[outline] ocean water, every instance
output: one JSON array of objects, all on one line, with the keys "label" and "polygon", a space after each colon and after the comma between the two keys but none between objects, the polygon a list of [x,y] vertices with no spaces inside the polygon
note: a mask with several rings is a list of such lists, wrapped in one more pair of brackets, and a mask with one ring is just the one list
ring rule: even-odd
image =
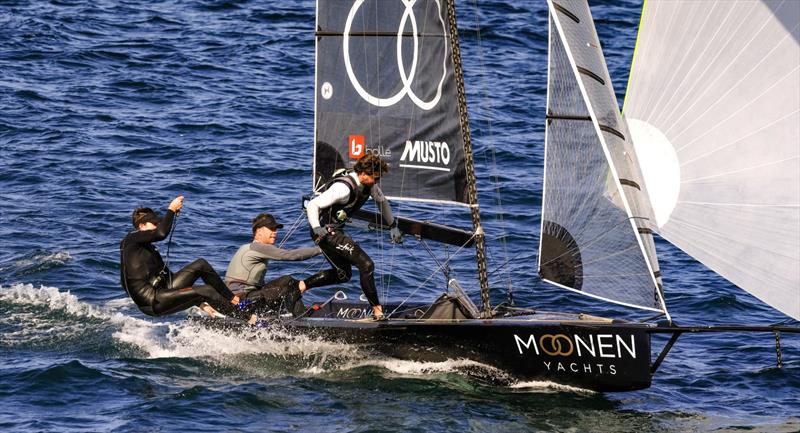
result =
[{"label": "ocean water", "polygon": [[[177,193],[187,197],[169,253],[174,268],[202,255],[222,272],[238,245],[249,240],[249,221],[259,212],[270,211],[288,226],[300,218],[300,195],[310,188],[313,132],[314,2],[198,1],[0,1],[0,431],[182,431],[481,432],[556,431],[573,432],[800,431],[800,338],[786,334],[782,341],[783,369],[776,367],[773,335],[683,335],[646,391],[600,394],[544,383],[519,383],[486,366],[462,360],[426,364],[381,357],[364,348],[258,330],[232,334],[187,324],[181,316],[153,319],[140,314],[118,285],[118,243],[130,227],[130,209],[141,204],[164,208]],[[642,316],[625,308],[596,302],[544,285],[536,275],[546,82],[547,14],[545,2],[464,1],[457,8],[483,219],[487,229],[493,303],[505,300],[511,288],[516,304],[629,318]],[[796,324],[730,284],[667,243],[657,243],[671,313],[679,324]],[[434,264],[413,240],[393,248],[377,232],[356,235],[377,263],[381,294],[389,299],[433,299],[443,287],[441,276],[418,288]],[[622,98],[639,18],[638,1],[590,1],[617,93]],[[452,255],[453,272],[477,301],[472,251],[435,249],[436,255]],[[435,209],[404,204],[395,208],[402,216],[436,215],[458,225],[470,225],[462,209]],[[324,266],[320,259],[298,264],[272,264],[271,274],[290,272],[302,275]],[[295,247],[309,244],[303,226],[285,245]],[[332,291],[321,289],[309,298],[324,300]],[[360,293],[355,279],[347,288],[352,297]]]}]

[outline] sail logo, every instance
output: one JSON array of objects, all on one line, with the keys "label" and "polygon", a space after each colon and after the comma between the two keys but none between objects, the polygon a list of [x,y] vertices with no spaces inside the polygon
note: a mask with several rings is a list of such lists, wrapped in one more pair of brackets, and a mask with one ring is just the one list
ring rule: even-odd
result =
[{"label": "sail logo", "polygon": [[617,359],[626,358],[637,359],[635,336],[631,334],[629,342],[622,335],[606,334],[592,334],[583,336],[576,334],[569,336],[565,334],[545,334],[538,337],[531,333],[526,339],[514,334],[514,339],[518,352],[522,355],[532,350],[537,355],[559,356],[563,357],[596,358],[610,358]]},{"label": "sail logo", "polygon": [[391,149],[386,149],[380,145],[376,147],[371,147],[366,144],[365,136],[361,135],[348,135],[348,154],[350,159],[358,159],[368,153],[371,153],[382,158],[387,159],[391,158]]},{"label": "sail logo", "polygon": [[446,142],[415,140],[415,141],[406,140],[404,149],[400,159],[399,167],[443,171],[450,171],[449,165],[451,154],[449,146]]},{"label": "sail logo", "polygon": [[365,153],[365,137],[362,135],[350,135],[348,139],[348,143],[349,157],[355,159],[362,157]]},{"label": "sail logo", "polygon": [[[412,83],[417,75],[417,66],[422,63],[418,60],[419,48],[419,40],[418,25],[413,7],[417,0],[402,0],[405,8],[399,23],[397,35],[397,50],[396,57],[402,88],[395,94],[386,98],[375,96],[363,88],[355,74],[351,63],[350,46],[349,42],[352,24],[364,0],[356,0],[349,11],[343,32],[343,53],[346,72],[351,83],[358,94],[367,102],[378,107],[386,107],[393,106],[406,96],[418,107],[427,111],[435,107],[441,98],[444,81],[447,74],[447,63],[449,40],[443,16],[440,0],[435,0],[438,10],[438,17],[442,29],[444,45],[442,60],[442,74],[435,95],[429,101],[423,101],[411,88]],[[410,71],[405,70],[402,45],[405,34],[405,27],[410,23],[413,46]]]}]

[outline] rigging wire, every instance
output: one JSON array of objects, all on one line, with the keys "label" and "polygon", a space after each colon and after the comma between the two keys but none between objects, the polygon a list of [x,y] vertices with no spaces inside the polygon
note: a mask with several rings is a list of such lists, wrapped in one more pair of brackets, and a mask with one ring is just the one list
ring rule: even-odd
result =
[{"label": "rigging wire", "polygon": [[471,237],[454,252],[453,256],[449,257],[446,261],[444,261],[440,267],[436,269],[421,283],[405,298],[398,305],[389,315],[390,316],[393,314],[403,305],[414,295],[439,271],[440,271],[442,266],[448,265],[452,258],[456,256],[462,250],[475,238],[476,234],[477,233],[473,233]]},{"label": "rigging wire", "polygon": [[[499,211],[497,215],[500,225],[500,229],[502,234],[501,241],[503,256],[508,262],[508,254],[507,229],[505,219],[503,218],[504,210],[501,195],[501,187],[499,181],[499,176],[497,170],[497,161],[495,149],[493,142],[493,127],[490,115],[487,114],[485,122],[487,126],[488,134],[487,146],[491,153],[491,178],[495,186],[495,191],[496,201]],[[475,24],[480,74],[481,77],[485,77],[487,69],[485,63],[482,41],[480,17],[477,0],[473,0],[472,5],[475,18]],[[488,93],[485,81],[482,78],[478,80],[482,96],[482,101],[486,106],[483,107],[491,114],[493,108]],[[512,300],[512,280],[510,272],[506,272],[506,278],[508,290],[508,299]],[[486,154],[484,151],[484,157],[486,160]]]}]

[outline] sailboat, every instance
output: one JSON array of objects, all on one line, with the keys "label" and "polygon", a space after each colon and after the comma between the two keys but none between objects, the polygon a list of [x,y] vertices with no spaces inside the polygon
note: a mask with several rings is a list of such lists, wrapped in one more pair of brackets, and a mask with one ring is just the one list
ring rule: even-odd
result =
[{"label": "sailboat", "polygon": [[[316,36],[314,189],[367,152],[375,152],[389,162],[391,171],[380,180],[388,199],[465,207],[474,223],[470,230],[404,217],[398,218],[400,229],[409,236],[475,250],[482,307],[475,306],[456,280],[448,276],[448,291],[433,302],[383,304],[389,320],[371,322],[367,303],[349,300],[341,291],[297,317],[275,317],[273,323],[287,330],[350,343],[363,343],[390,356],[425,361],[466,358],[495,367],[520,380],[541,380],[599,391],[624,391],[649,388],[653,375],[679,336],[687,332],[757,331],[775,333],[800,331],[791,326],[676,326],[668,311],[652,233],[658,233],[739,286],[790,317],[800,319],[800,241],[798,132],[798,4],[791,2],[659,2],[644,9],[624,113],[620,113],[587,0],[550,0],[548,83],[543,204],[538,268],[542,280],[593,298],[653,312],[651,320],[632,322],[577,313],[546,312],[506,305],[491,307],[484,245],[485,237],[480,218],[455,12],[453,0],[345,1],[317,0]],[[750,36],[770,51],[771,74],[783,81],[766,81],[756,67],[765,59],[748,55]],[[672,336],[654,360],[651,351],[651,336],[659,332]],[[363,212],[353,216],[380,230],[387,225],[378,214]],[[683,32],[692,22],[707,35]],[[742,249],[758,249],[740,265]],[[741,154],[766,139],[771,145]],[[769,197],[739,193],[777,191]],[[741,45],[733,47],[729,33],[734,31]],[[732,86],[761,85],[746,92]],[[736,30],[722,30],[730,23],[738,23]],[[764,132],[777,124],[781,132]],[[754,94],[763,100],[749,105]],[[703,175],[700,165],[712,171]]]}]

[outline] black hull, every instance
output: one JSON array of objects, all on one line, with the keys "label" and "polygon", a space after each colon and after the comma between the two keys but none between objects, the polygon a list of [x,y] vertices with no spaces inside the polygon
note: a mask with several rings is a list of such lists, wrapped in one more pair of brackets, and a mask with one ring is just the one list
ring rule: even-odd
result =
[{"label": "black hull", "polygon": [[[651,325],[621,322],[569,314],[536,314],[488,320],[406,319],[393,319],[377,322],[371,320],[364,305],[338,302],[334,301],[308,317],[275,319],[271,326],[280,326],[291,332],[352,344],[365,344],[386,355],[407,360],[435,362],[451,359],[468,359],[497,368],[517,381],[546,381],[601,392],[639,390],[651,385],[650,360],[650,333]],[[205,323],[226,326],[224,320],[193,318]]]}]

